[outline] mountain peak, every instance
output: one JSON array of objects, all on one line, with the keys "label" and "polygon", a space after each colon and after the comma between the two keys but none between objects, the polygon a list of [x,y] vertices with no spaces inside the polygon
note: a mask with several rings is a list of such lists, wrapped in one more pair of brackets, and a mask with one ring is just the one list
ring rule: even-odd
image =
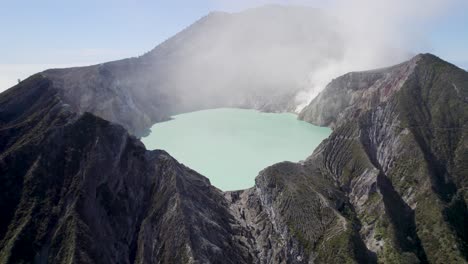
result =
[{"label": "mountain peak", "polygon": [[[456,71],[461,69],[449,63],[430,53],[422,53],[413,57],[407,61],[394,66],[374,70],[348,73],[331,81],[321,93],[301,112],[300,117],[305,120],[320,125],[336,127],[356,115],[362,114],[369,109],[389,100],[403,87],[405,83],[416,69],[421,69],[425,71],[435,65],[446,67]],[[348,95],[352,92],[353,96]],[[336,102],[340,102],[339,106]]]},{"label": "mountain peak", "polygon": [[447,62],[445,61],[444,61],[437,56],[431,53],[419,53],[410,60],[421,60],[436,61],[440,61]]}]

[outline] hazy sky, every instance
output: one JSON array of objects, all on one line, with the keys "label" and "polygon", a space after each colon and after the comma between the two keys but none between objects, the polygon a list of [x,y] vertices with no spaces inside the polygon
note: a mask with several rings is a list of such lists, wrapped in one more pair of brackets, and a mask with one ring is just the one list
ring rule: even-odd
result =
[{"label": "hazy sky", "polygon": [[[0,90],[4,90],[15,83],[17,78],[24,78],[33,73],[52,67],[63,67],[75,65],[84,65],[140,55],[208,13],[215,10],[236,11],[246,8],[270,3],[289,4],[303,4],[315,6],[325,9],[329,6],[320,1],[289,1],[205,0],[189,1],[173,0],[169,1],[93,0],[68,1],[58,0],[27,1],[23,0],[7,1],[0,0],[0,37],[1,41],[0,58]],[[464,68],[468,68],[468,7],[465,0],[455,1],[455,5],[439,16],[433,18],[422,38],[410,48],[414,52],[431,52]],[[405,30],[412,25],[405,25]],[[422,11],[427,7],[421,6]]]}]

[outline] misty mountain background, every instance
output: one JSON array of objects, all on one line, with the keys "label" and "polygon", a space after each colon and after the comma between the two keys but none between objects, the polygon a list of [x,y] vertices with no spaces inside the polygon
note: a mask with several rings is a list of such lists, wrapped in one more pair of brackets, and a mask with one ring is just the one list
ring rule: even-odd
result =
[{"label": "misty mountain background", "polygon": [[[461,0],[441,1],[435,0],[406,2],[401,0],[372,2],[367,0],[339,1],[323,3],[316,1],[211,1],[205,5],[202,1],[197,5],[176,3],[172,6],[163,3],[134,5],[119,3],[112,5],[98,4],[86,6],[63,6],[59,4],[46,2],[32,5],[30,11],[19,12],[13,4],[6,5],[4,19],[9,19],[14,12],[18,26],[5,26],[7,37],[26,40],[16,47],[6,43],[6,48],[2,50],[4,61],[0,63],[0,90],[4,90],[30,75],[41,70],[93,64],[142,54],[163,39],[186,27],[207,10],[230,10],[230,12],[215,12],[199,20],[230,18],[208,30],[213,34],[209,36],[195,36],[191,39],[198,48],[197,55],[190,54],[182,60],[178,59],[171,63],[181,66],[179,71],[173,70],[170,75],[177,79],[176,87],[208,78],[207,85],[229,85],[230,80],[243,76],[243,82],[260,86],[272,84],[271,90],[284,89],[305,90],[298,98],[298,104],[308,101],[333,78],[352,70],[366,70],[391,65],[409,58],[422,50],[444,47],[451,55],[445,57],[460,66],[466,68],[467,55],[455,52],[464,46],[463,32],[459,32],[458,43],[450,42],[450,36],[458,34],[463,23],[461,14],[468,4]],[[316,14],[292,16],[285,13],[272,16],[263,16],[257,7],[243,12],[238,11],[254,6],[268,4],[264,8],[290,10],[296,9],[313,10],[296,6],[280,8],[276,3],[318,7]],[[38,29],[17,30],[27,21],[37,21]],[[76,15],[70,15],[72,10],[77,14],[86,12],[89,19],[75,24]],[[441,45],[434,40],[433,33],[447,35],[443,38],[448,44]],[[66,16],[62,23],[53,23],[61,16]],[[101,42],[93,48],[91,38]],[[45,15],[55,9],[56,17]],[[189,47],[183,47],[185,53],[190,52]],[[440,22],[452,19],[451,24]],[[109,14],[117,16],[108,19]],[[229,50],[225,45],[235,48]],[[107,43],[99,39],[108,39]]]}]

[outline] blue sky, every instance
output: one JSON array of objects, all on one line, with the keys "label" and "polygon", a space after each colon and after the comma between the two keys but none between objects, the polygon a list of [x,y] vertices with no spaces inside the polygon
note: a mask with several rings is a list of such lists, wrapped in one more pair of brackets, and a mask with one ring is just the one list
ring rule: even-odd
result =
[{"label": "blue sky", "polygon": [[437,20],[433,25],[428,38],[429,42],[428,51],[433,53],[465,69],[468,69],[468,7],[466,4],[463,8],[455,9],[447,16],[442,19]]},{"label": "blue sky", "polygon": [[[18,0],[12,1],[0,0],[0,34],[1,39],[0,60],[0,91],[17,78],[23,78],[43,68],[58,66],[85,65],[139,55],[153,48],[161,42],[208,13],[215,10],[234,11],[266,3],[303,4],[304,1],[250,1],[244,0],[230,1],[226,0],[168,1],[94,0],[64,1],[50,0],[34,1]],[[468,68],[468,14],[467,5],[463,5],[434,20],[423,41],[414,45],[413,52],[431,52],[464,68]],[[320,1],[306,1],[310,5],[325,7]]]},{"label": "blue sky", "polygon": [[210,5],[208,1],[178,1],[132,1],[114,0],[110,1],[100,0],[60,1],[49,0],[39,1],[31,1],[20,0],[4,2],[0,12],[0,26],[4,38],[0,55],[3,63],[58,63],[93,62],[102,58],[107,59],[138,55],[153,48],[157,44],[174,34],[210,11]]}]

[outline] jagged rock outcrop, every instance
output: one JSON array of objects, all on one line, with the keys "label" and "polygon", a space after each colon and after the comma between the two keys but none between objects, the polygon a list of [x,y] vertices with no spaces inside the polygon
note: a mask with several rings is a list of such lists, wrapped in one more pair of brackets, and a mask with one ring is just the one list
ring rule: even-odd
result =
[{"label": "jagged rock outcrop", "polygon": [[239,221],[250,230],[250,234],[255,240],[255,244],[251,247],[255,248],[260,263],[368,263],[373,261],[374,257],[365,247],[358,233],[358,229],[353,222],[353,216],[344,192],[334,187],[333,180],[319,173],[318,162],[306,162],[299,164],[285,162],[274,165],[262,171],[257,178],[255,187],[244,191],[228,192],[226,196],[232,202],[231,206]]},{"label": "jagged rock outcrop", "polygon": [[241,229],[234,229],[236,223],[221,192],[212,186],[206,178],[180,164],[163,151],[147,151],[139,140],[127,134],[124,128],[89,114],[77,115],[61,100],[58,92],[47,79],[35,76],[0,96],[0,206],[2,213],[0,220],[0,263],[222,263],[249,263],[255,260],[247,248],[233,238]]},{"label": "jagged rock outcrop", "polygon": [[299,116],[300,119],[322,126],[337,127],[349,120],[357,118],[362,113],[374,108],[390,99],[403,85],[413,71],[417,63],[421,56],[416,56],[411,60],[392,67],[364,72],[352,72],[335,79],[305,108],[301,112]]},{"label": "jagged rock outcrop", "polygon": [[[301,114],[301,118],[313,123],[335,127],[334,132],[323,144],[324,165],[329,173],[336,181],[336,185],[346,193],[353,208],[360,227],[360,234],[368,249],[376,253],[379,261],[385,263],[428,263],[463,263],[467,261],[468,239],[466,225],[468,214],[466,203],[468,148],[466,139],[468,135],[468,73],[429,54],[418,56],[406,63],[383,70],[348,74],[333,81]],[[321,107],[325,112],[317,112]],[[328,115],[328,110],[335,114]]]}]

